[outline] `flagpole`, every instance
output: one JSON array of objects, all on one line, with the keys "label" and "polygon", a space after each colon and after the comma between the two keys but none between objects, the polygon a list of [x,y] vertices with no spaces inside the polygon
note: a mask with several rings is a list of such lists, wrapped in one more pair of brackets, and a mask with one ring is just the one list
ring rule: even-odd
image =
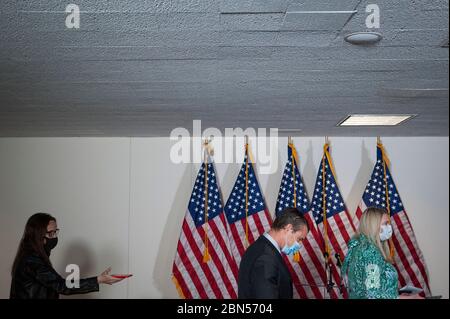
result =
[{"label": "flagpole", "polygon": [[249,246],[248,225],[248,167],[249,155],[248,148],[249,146],[248,141],[248,137],[246,134],[245,139],[245,159],[244,157],[245,163],[245,211],[246,215],[245,226],[246,246],[247,247]]},{"label": "flagpole", "polygon": [[[325,269],[328,270],[328,276],[327,291],[331,297],[331,292],[334,285],[332,272],[332,268],[331,251],[329,246],[328,229],[327,215],[326,208],[327,205],[326,200],[326,188],[325,190],[326,182],[326,166],[325,162],[328,157],[329,140],[327,135],[325,138],[324,151],[322,162],[322,182],[323,196],[322,200],[323,206],[323,211],[324,239],[325,253],[324,251],[325,265]],[[331,162],[329,161],[328,165],[329,165],[331,171]]]},{"label": "flagpole", "polygon": [[[377,147],[379,147],[381,151],[382,156],[383,170],[384,176],[385,190],[386,206],[388,214],[388,219],[390,224],[391,222],[391,214],[390,201],[388,188],[387,177],[387,170],[386,165],[387,167],[386,159],[385,161],[386,156],[383,145],[381,141],[380,137],[377,137]],[[395,253],[392,237],[389,239],[389,243],[390,255],[391,259],[394,257]]]},{"label": "flagpole", "polygon": [[294,203],[294,207],[297,208],[296,188],[295,177],[295,170],[294,151],[294,147],[293,142],[291,137],[289,135],[289,141],[288,141],[290,149],[291,149],[291,159],[290,157],[292,169],[291,170],[293,181],[293,190],[294,192],[293,197]]},{"label": "flagpole", "polygon": [[204,243],[205,247],[203,258],[203,262],[206,263],[210,260],[210,257],[208,247],[208,214],[208,155],[209,141],[205,138],[204,145],[204,157],[205,169],[204,182],[205,188],[204,190],[205,194],[204,213],[205,225],[204,229],[205,233]]},{"label": "flagpole", "polygon": [[325,165],[326,153],[328,149],[329,144],[328,143],[328,137],[325,137],[324,154],[323,153],[322,164],[322,178],[323,198],[322,196],[323,209],[322,213],[323,213],[324,236],[324,240],[325,250],[324,255],[328,262],[329,260],[330,262],[331,255],[330,257],[330,252],[328,236],[328,226],[327,221],[326,204],[326,194],[325,190],[326,178],[326,169]]},{"label": "flagpole", "polygon": [[[293,195],[294,207],[297,208],[297,199],[296,178],[295,170],[296,160],[296,155],[295,157],[296,150],[295,152],[293,141],[291,136],[289,136],[288,139],[288,147],[290,148],[291,152],[291,159],[290,157],[292,167],[291,171],[293,182]],[[296,262],[300,262],[300,253],[297,251],[293,256],[293,261]]]}]

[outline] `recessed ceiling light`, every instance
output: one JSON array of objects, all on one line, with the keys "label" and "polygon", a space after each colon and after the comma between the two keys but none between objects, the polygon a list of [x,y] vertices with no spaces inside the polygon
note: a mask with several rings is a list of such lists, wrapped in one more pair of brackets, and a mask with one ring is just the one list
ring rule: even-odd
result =
[{"label": "recessed ceiling light", "polygon": [[398,115],[391,115],[365,114],[367,115],[361,114],[352,114],[354,115],[349,115],[336,126],[394,126],[398,125],[415,116],[410,114]]},{"label": "recessed ceiling light", "polygon": [[378,42],[382,39],[382,35],[380,33],[372,32],[355,32],[357,33],[352,33],[345,36],[344,40],[352,44],[359,45],[369,45],[374,44]]}]

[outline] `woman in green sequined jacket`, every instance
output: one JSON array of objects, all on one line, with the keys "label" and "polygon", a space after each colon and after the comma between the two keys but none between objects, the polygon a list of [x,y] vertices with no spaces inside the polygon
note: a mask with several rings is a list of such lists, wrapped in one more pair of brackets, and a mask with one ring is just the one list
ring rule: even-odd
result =
[{"label": "woman in green sequined jacket", "polygon": [[392,228],[390,224],[387,211],[377,208],[368,208],[363,214],[361,218],[359,228],[357,233],[348,243],[349,250],[342,266],[342,272],[344,276],[347,275],[348,281],[349,298],[354,299],[394,299],[399,298],[403,299],[422,298],[417,295],[398,295],[398,275],[390,255],[389,245],[388,241],[392,234]]}]

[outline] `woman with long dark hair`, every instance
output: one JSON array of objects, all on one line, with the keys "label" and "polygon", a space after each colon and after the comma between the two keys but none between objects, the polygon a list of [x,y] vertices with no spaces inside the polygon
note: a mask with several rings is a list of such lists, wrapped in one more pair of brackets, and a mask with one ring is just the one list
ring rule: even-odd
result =
[{"label": "woman with long dark hair", "polygon": [[28,218],[12,269],[12,280],[10,294],[10,299],[58,299],[60,294],[66,295],[81,294],[97,291],[99,291],[99,283],[112,284],[123,280],[109,275],[110,269],[108,269],[99,276],[85,279],[80,279],[78,287],[66,286],[66,280],[59,275],[53,268],[49,258],[51,251],[58,243],[58,231],[56,219],[50,215],[45,213],[37,213]]}]

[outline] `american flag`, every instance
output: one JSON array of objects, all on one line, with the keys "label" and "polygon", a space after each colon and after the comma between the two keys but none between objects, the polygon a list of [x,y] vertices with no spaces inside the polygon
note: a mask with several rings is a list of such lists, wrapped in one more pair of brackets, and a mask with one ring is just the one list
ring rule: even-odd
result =
[{"label": "american flag", "polygon": [[[329,152],[329,145],[325,144],[324,149],[324,153],[317,176],[311,207],[311,212],[323,238],[324,244],[324,251],[328,253],[328,262],[336,287],[340,286],[342,282],[339,270],[337,268],[347,253],[347,244],[355,232],[355,228],[348,212],[337,184],[331,159]],[[344,287],[341,297],[347,298],[347,293]]]},{"label": "american flag", "polygon": [[362,200],[357,208],[355,216],[355,225],[359,224],[359,220],[367,207],[377,207],[387,209],[390,214],[390,219],[393,230],[392,241],[394,249],[394,260],[399,276],[400,285],[412,284],[423,289],[426,296],[430,295],[429,281],[424,258],[416,240],[412,227],[393,179],[389,169],[389,162],[387,158],[382,144],[378,142],[377,149],[377,161],[369,181],[363,195]]},{"label": "american flag", "polygon": [[214,166],[209,160],[208,164],[203,163],[198,173],[183,223],[173,267],[173,279],[181,296],[187,299],[199,298],[204,299],[225,299],[237,297],[237,265],[232,255],[227,232],[227,224],[223,210],[221,196],[217,182]]},{"label": "american flag", "polygon": [[326,281],[326,276],[322,251],[321,238],[315,223],[309,210],[310,205],[306,191],[299,171],[296,152],[294,145],[291,143],[288,144],[288,159],[283,173],[276,206],[275,210],[277,217],[285,207],[296,207],[299,211],[307,220],[311,228],[306,239],[302,241],[300,252],[300,259],[298,262],[291,257],[284,256],[286,264],[287,264],[292,276],[294,285],[294,298],[312,298],[323,299],[325,296],[323,291]]},{"label": "american flag", "polygon": [[229,198],[224,208],[225,214],[229,224],[229,235],[232,252],[237,264],[239,265],[242,257],[248,245],[253,243],[261,235],[270,229],[271,223],[271,217],[266,207],[265,201],[262,193],[254,170],[252,161],[249,158],[248,144],[247,143],[244,162],[241,168]]}]

